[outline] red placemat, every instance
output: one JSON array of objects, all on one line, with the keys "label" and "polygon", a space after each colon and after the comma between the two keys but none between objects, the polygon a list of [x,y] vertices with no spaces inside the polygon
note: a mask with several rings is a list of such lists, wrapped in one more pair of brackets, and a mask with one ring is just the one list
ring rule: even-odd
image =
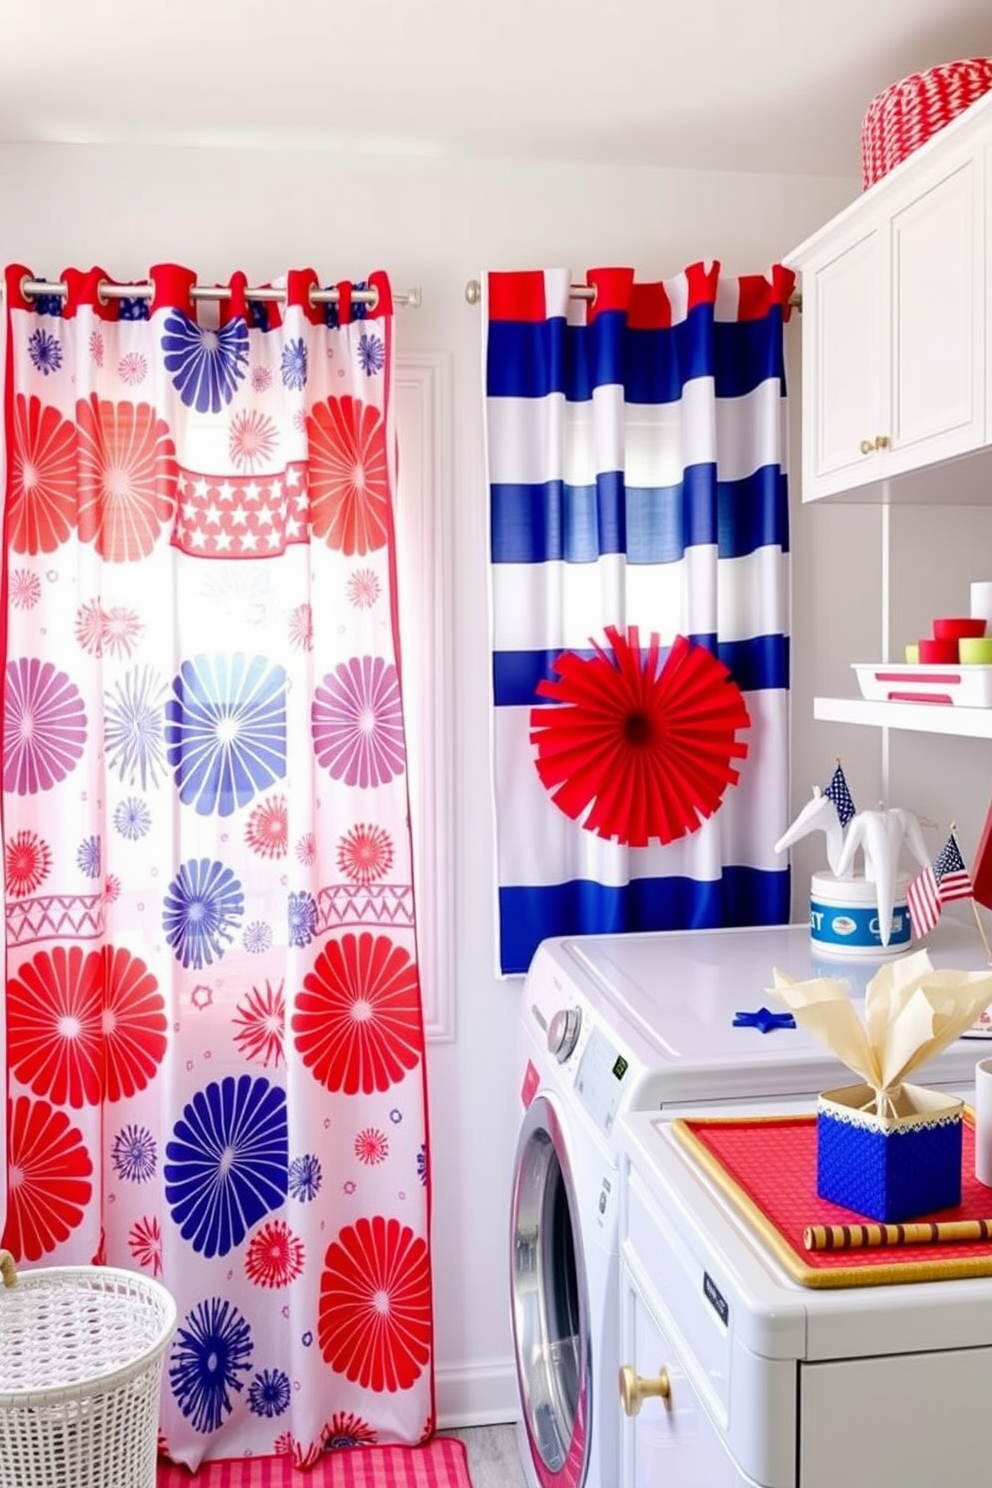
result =
[{"label": "red placemat", "polygon": [[[871,1285],[992,1275],[992,1245],[987,1241],[930,1244],[858,1250],[811,1252],[804,1249],[803,1232],[809,1224],[840,1225],[864,1222],[864,1217],[819,1197],[816,1191],[817,1124],[815,1115],[741,1118],[678,1118],[672,1124],[674,1133],[794,1279],[811,1288]],[[992,1191],[974,1177],[974,1114],[966,1107],[963,1128],[962,1202],[957,1206],[920,1217],[929,1220],[992,1218]]]}]

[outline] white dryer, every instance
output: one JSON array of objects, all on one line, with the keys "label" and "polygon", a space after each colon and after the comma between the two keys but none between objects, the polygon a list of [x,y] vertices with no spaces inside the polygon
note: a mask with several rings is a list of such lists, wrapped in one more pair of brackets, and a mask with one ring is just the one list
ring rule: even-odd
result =
[{"label": "white dryer", "polygon": [[[779,1011],[766,991],[775,965],[796,977],[847,976],[857,997],[878,967],[878,962],[826,961],[811,948],[808,925],[782,927],[567,938],[543,942],[523,984],[516,1075],[522,1114],[511,1191],[509,1245],[511,1308],[519,1397],[518,1439],[525,1476],[531,1488],[616,1488],[620,1432],[616,1381],[619,1362],[618,1120],[629,1112],[747,1101],[771,1104],[845,1083],[845,1069],[803,1030],[733,1026],[736,1012]],[[928,948],[934,964],[976,969],[986,964],[975,931],[947,919]],[[927,1083],[971,1087],[977,1045],[961,1040],[929,1066]]]}]

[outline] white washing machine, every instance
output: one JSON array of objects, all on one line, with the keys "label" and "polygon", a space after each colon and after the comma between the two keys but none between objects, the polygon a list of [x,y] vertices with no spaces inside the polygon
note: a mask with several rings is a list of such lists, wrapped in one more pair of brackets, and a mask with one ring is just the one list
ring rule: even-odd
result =
[{"label": "white washing machine", "polygon": [[[617,1122],[629,1112],[752,1102],[767,1106],[849,1082],[845,1068],[802,1030],[732,1026],[736,1012],[780,1011],[767,991],[775,965],[801,980],[816,975],[845,976],[857,997],[880,963],[825,959],[811,949],[808,925],[782,927],[567,938],[546,941],[539,947],[523,985],[516,1076],[522,1115],[512,1183],[509,1246],[511,1309],[519,1395],[518,1439],[525,1475],[532,1488],[616,1488],[620,1429],[616,1382],[619,1365],[619,1262]],[[978,969],[986,965],[975,929],[945,917],[927,948],[935,965]],[[927,1066],[927,1084],[969,1088],[981,1046],[963,1039]]]}]

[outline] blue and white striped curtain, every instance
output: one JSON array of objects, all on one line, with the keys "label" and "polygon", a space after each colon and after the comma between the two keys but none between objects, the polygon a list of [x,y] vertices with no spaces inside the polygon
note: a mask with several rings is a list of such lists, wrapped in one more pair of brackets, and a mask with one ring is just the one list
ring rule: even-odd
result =
[{"label": "blue and white striped curtain", "polygon": [[[783,328],[794,275],[777,265],[765,276],[728,277],[710,262],[662,282],[637,283],[630,269],[490,273],[486,278],[485,380],[490,524],[494,795],[496,819],[499,971],[522,974],[542,938],[573,934],[783,923],[790,914],[789,868],[773,847],[788,821],[788,509]],[[565,665],[599,657],[622,675],[625,640],[646,672],[657,672],[680,636],[706,649],[725,666],[747,709],[738,774],[714,809],[672,840],[591,829],[592,812],[568,814],[539,771],[540,710],[560,706],[553,684]],[[570,296],[572,278],[586,279],[594,300]]]}]

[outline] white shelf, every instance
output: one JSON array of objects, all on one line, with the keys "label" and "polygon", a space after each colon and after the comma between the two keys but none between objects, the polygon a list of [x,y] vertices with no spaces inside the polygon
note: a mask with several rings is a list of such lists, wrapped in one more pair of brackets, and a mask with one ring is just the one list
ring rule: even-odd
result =
[{"label": "white shelf", "polygon": [[985,739],[992,739],[992,708],[971,708],[948,705],[868,701],[863,699],[816,697],[813,701],[813,717],[818,720]]}]

